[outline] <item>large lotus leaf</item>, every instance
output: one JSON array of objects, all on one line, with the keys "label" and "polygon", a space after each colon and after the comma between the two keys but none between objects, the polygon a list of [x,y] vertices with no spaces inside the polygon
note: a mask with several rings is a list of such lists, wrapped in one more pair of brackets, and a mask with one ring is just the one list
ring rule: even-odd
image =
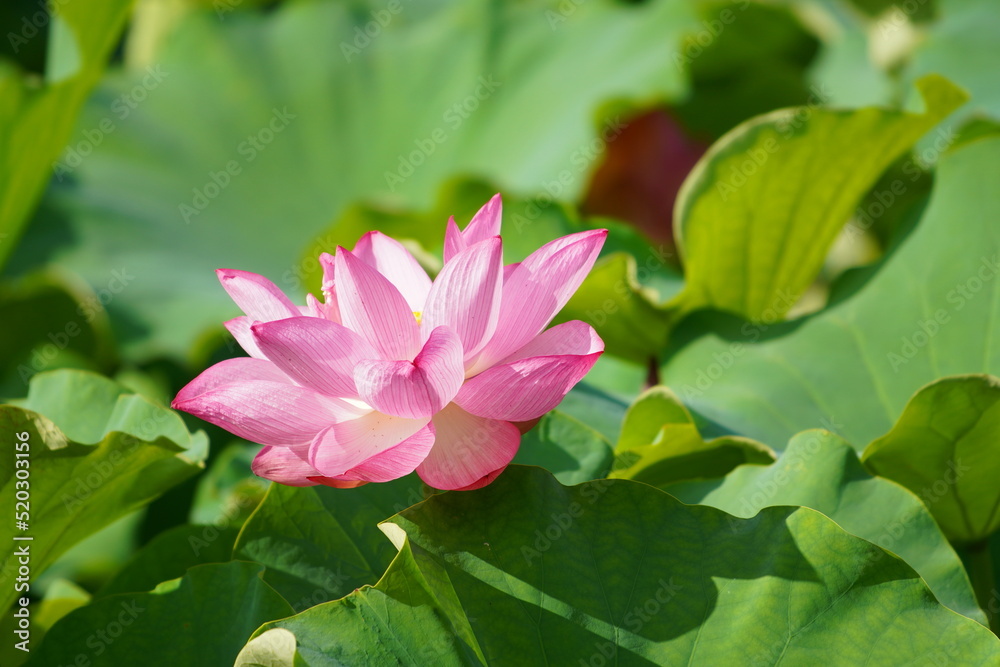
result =
[{"label": "large lotus leaf", "polygon": [[25,73],[6,61],[0,62],[0,267],[5,263],[51,176],[55,160],[71,135],[76,118],[88,95],[96,83],[124,25],[133,0],[95,0],[85,3],[67,2],[51,4],[51,17],[40,29],[35,22],[26,20],[4,36],[16,52],[40,30],[50,28],[48,62],[44,81]]},{"label": "large lotus leaf", "polygon": [[189,568],[202,564],[227,562],[231,559],[233,547],[237,536],[237,529],[223,526],[186,524],[168,530],[156,536],[141,548],[116,575],[98,591],[97,597],[104,597],[124,593],[149,591],[165,581],[182,577]]},{"label": "large lotus leaf", "polygon": [[659,487],[686,503],[710,505],[736,516],[750,518],[765,507],[784,505],[804,506],[821,512],[835,521],[845,530],[876,544],[900,557],[920,574],[940,601],[950,608],[985,624],[985,616],[980,609],[961,561],[920,499],[894,483],[867,473],[850,445],[829,431],[814,430],[796,434],[778,461],[768,466],[744,465],[733,470],[723,479],[673,484]]},{"label": "large lotus leaf", "polygon": [[960,543],[984,540],[1000,526],[1000,419],[1000,380],[991,376],[946,377],[919,390],[906,406],[893,429],[867,446],[862,457],[864,464],[878,475],[894,480],[921,496],[949,538]]},{"label": "large lotus leaf", "polygon": [[255,561],[268,567],[263,578],[284,596],[297,611],[343,596],[355,588],[376,582],[388,566],[395,552],[376,527],[378,522],[424,499],[421,482],[414,474],[385,484],[371,484],[348,490],[325,487],[294,487],[272,484],[265,498],[243,528],[234,549],[235,558]]},{"label": "large lotus leaf", "polygon": [[0,321],[11,325],[0,328],[0,349],[3,353],[0,363],[0,398],[23,395],[29,379],[38,372],[67,367],[81,367],[91,370],[110,370],[113,361],[112,342],[100,295],[90,292],[77,282],[66,281],[57,275],[33,275],[23,280],[0,283]]},{"label": "large lotus leaf", "polygon": [[544,415],[535,427],[522,436],[521,445],[512,462],[524,465],[535,465],[550,471],[562,484],[571,485],[605,477],[612,467],[613,452],[610,443],[598,432],[578,419],[556,410]]},{"label": "large lotus leaf", "polygon": [[[299,252],[353,201],[374,200],[423,210],[430,207],[439,184],[457,173],[486,178],[504,190],[540,195],[559,188],[560,197],[571,200],[580,193],[606,142],[618,135],[620,122],[605,101],[676,98],[684,91],[684,77],[670,58],[693,19],[689,4],[668,0],[632,5],[605,0],[584,3],[568,12],[555,0],[514,3],[460,0],[405,4],[379,27],[371,12],[389,12],[382,1],[288,3],[267,14],[231,13],[223,21],[211,10],[186,16],[156,56],[163,79],[143,89],[143,72],[121,72],[107,81],[89,105],[80,125],[84,133],[109,117],[114,127],[89,154],[76,160],[65,183],[50,194],[48,213],[21,257],[26,264],[44,257],[65,264],[96,285],[106,278],[108,266],[125,265],[138,279],[111,304],[128,351],[138,354],[185,353],[199,332],[238,312],[215,281],[214,268],[229,267],[261,272],[288,289],[283,277],[299,266]],[[139,87],[142,100],[124,104],[120,96]]]},{"label": "large lotus leaf", "polygon": [[304,661],[296,655],[296,639],[294,634],[282,628],[275,628],[254,637],[238,654],[234,667],[303,667]]},{"label": "large lotus leaf", "polygon": [[209,468],[199,479],[191,505],[189,517],[190,523],[240,529],[263,499],[269,487],[270,481],[257,476],[252,472],[252,462],[260,447],[244,441],[234,441],[214,456]]},{"label": "large lotus leaf", "polygon": [[711,507],[686,505],[649,486],[625,480],[601,480],[565,488],[543,470],[513,465],[491,485],[478,491],[441,494],[398,515],[382,526],[401,550],[379,585],[260,628],[256,636],[278,627],[294,633],[299,661],[309,665],[358,664],[512,665],[599,664],[714,665],[725,664],[899,664],[950,654],[963,664],[987,664],[1000,653],[1000,641],[983,626],[940,605],[917,574],[902,561],[869,542],[846,533],[826,516],[807,508],[769,507],[752,519],[739,519]]},{"label": "large lotus leaf", "polygon": [[725,436],[706,441],[702,436],[692,416],[672,391],[667,387],[655,386],[645,392],[629,407],[622,424],[621,434],[615,448],[615,466],[609,477],[631,479],[658,486],[677,481],[718,477],[744,463],[769,463],[775,460],[774,453],[764,445],[748,439],[735,436]]},{"label": "large lotus leaf", "polygon": [[1000,195],[992,175],[1000,161],[1000,141],[986,137],[969,143],[942,158],[930,202],[917,226],[875,269],[859,272],[836,301],[821,312],[787,324],[773,325],[737,321],[714,314],[690,317],[677,329],[674,352],[662,369],[663,382],[675,390],[689,408],[726,429],[780,448],[797,432],[820,426],[833,430],[860,449],[892,428],[910,397],[923,385],[945,376],[973,373],[1000,374],[1000,353],[997,336],[987,335],[1000,310]]},{"label": "large lotus leaf", "polygon": [[602,365],[603,356],[592,370],[588,380],[579,383],[572,389],[558,406],[559,410],[597,430],[602,436],[610,442],[617,440],[623,418],[629,403],[621,397],[606,390],[595,372]]},{"label": "large lotus leaf", "polygon": [[920,137],[967,99],[964,93],[942,77],[930,76],[917,82],[927,110],[921,114],[870,108],[853,111],[838,111],[809,106],[779,111],[747,121],[714,144],[688,177],[679,194],[675,211],[678,240],[685,262],[685,289],[676,302],[684,311],[706,306],[773,323],[789,311],[816,277],[837,234],[881,173]]},{"label": "large lotus leaf", "polygon": [[[41,666],[87,664],[93,667],[133,665],[173,667],[180,665],[230,665],[253,631],[264,622],[293,614],[287,602],[262,579],[263,566],[255,563],[231,562],[196,566],[190,569],[184,577],[164,582],[150,592],[119,594],[100,599],[71,613],[59,621],[46,635],[46,639],[27,664]],[[82,654],[87,663],[77,661]]]},{"label": "large lotus leaf", "polygon": [[[117,519],[139,509],[176,484],[199,471],[207,451],[207,439],[203,432],[189,433],[177,413],[154,404],[107,379],[86,371],[62,370],[37,374],[31,381],[28,398],[16,405],[0,405],[0,437],[9,444],[11,455],[0,461],[0,502],[14,510],[18,491],[27,490],[30,497],[15,511],[25,514],[26,530],[9,523],[0,530],[2,576],[12,582],[19,563],[14,550],[30,543],[32,576],[37,576],[68,548]],[[0,609],[6,610],[16,595],[13,585],[0,592]],[[10,537],[32,537],[30,541],[13,541]]]},{"label": "large lotus leaf", "polygon": [[[1000,119],[1000,91],[996,84],[996,71],[990,65],[1000,59],[1000,42],[995,39],[1000,23],[995,4],[989,0],[937,0],[938,18],[928,27],[926,35],[905,72],[907,77],[916,77],[932,72],[943,73],[973,94],[969,107],[956,114],[955,121],[977,115],[986,115]],[[904,18],[894,13],[878,26],[885,32],[897,32]]]},{"label": "large lotus leaf", "polygon": [[[321,665],[389,665],[423,666],[481,665],[485,663],[457,634],[451,620],[445,615],[413,557],[410,545],[406,544],[376,587],[365,586],[342,600],[316,606],[283,622],[265,625],[257,631],[238,657],[235,667],[317,667]],[[512,664],[523,665],[527,654]]]}]

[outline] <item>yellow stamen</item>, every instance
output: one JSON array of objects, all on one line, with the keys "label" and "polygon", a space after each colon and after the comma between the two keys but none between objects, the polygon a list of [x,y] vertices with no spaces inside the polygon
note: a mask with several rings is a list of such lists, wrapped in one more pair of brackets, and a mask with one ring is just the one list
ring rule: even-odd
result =
[{"label": "yellow stamen", "polygon": [[422,318],[422,312],[420,311],[413,311],[413,314],[415,317],[418,325],[421,324]]}]

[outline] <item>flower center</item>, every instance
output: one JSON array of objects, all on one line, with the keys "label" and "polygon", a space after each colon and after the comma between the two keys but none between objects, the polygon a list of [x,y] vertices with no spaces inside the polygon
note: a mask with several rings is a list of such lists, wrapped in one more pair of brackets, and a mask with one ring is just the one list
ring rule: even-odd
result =
[{"label": "flower center", "polygon": [[420,325],[422,320],[422,311],[413,311],[413,314],[415,317],[417,324]]}]

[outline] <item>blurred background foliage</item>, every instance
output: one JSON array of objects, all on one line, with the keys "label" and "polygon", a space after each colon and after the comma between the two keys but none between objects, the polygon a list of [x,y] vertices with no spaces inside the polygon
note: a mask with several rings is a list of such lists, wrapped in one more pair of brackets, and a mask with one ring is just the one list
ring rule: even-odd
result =
[{"label": "blurred background foliage", "polygon": [[[262,273],[299,302],[318,287],[318,253],[353,244],[365,230],[376,228],[409,242],[431,271],[437,270],[446,216],[465,222],[493,192],[503,192],[506,262],[518,261],[538,245],[575,229],[605,225],[612,230],[603,259],[561,318],[585,318],[599,328],[611,351],[564,403],[565,418],[582,417],[612,443],[625,408],[654,377],[677,314],[669,305],[684,286],[672,215],[681,184],[710,145],[753,116],[792,106],[923,108],[913,82],[929,72],[943,75],[970,93],[971,101],[942,122],[964,140],[997,132],[1000,102],[994,71],[1000,59],[1000,19],[989,0],[614,1],[362,0],[103,0],[44,3],[14,0],[0,7],[0,196],[0,396],[20,398],[36,373],[63,367],[95,370],[161,405],[207,364],[243,353],[220,325],[238,311],[217,283],[213,270],[224,266]],[[106,584],[139,545],[187,521],[233,531],[261,499],[264,487],[248,475],[251,448],[210,425],[208,471],[180,484],[142,511],[119,520],[66,553],[40,583],[66,611]],[[899,158],[861,200],[859,210],[900,173],[917,176],[891,212],[836,240],[814,285],[791,309],[791,317],[823,307],[830,283],[849,268],[870,264],[891,247],[926,203],[938,150],[931,130],[915,150],[926,159]],[[71,578],[88,590],[66,588],[60,578]]]}]

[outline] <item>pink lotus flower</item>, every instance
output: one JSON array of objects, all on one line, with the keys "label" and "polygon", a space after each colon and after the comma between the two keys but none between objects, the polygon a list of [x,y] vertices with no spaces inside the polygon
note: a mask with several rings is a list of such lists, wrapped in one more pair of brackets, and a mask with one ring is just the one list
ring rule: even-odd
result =
[{"label": "pink lotus flower", "polygon": [[181,390],[171,405],[211,422],[244,439],[266,445],[253,460],[255,474],[293,487],[321,484],[343,488],[391,480],[415,471],[428,485],[440,489],[471,489],[489,484],[508,465],[518,449],[522,427],[551,410],[590,369],[603,351],[603,343],[591,326],[576,320],[544,330],[589,273],[603,244],[607,230],[579,232],[548,243],[519,264],[503,265],[500,235],[501,202],[498,194],[478,212],[463,232],[449,219],[444,246],[444,267],[433,282],[402,244],[376,231],[364,235],[351,252],[339,247],[335,256],[322,254],[324,303],[309,295],[305,307],[296,307],[274,284],[258,274],[226,269],[217,271],[224,288],[245,313],[225,325],[251,357],[226,360],[209,368]]}]

